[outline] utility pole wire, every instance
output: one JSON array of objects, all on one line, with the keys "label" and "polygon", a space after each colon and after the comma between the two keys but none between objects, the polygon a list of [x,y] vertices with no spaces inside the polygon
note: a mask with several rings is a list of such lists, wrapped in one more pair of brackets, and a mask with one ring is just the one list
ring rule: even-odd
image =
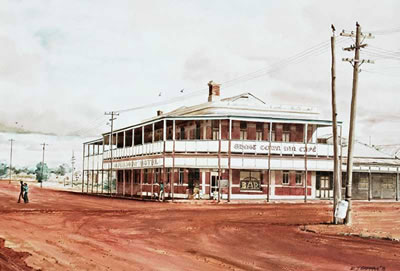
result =
[{"label": "utility pole wire", "polygon": [[9,176],[9,184],[11,184],[12,176],[12,158],[13,146],[13,142],[16,140],[12,139],[9,139],[11,147],[10,145],[10,161]]},{"label": "utility pole wire", "polygon": [[340,34],[341,36],[352,37],[350,38],[356,37],[355,45],[343,49],[343,50],[350,51],[355,50],[355,55],[354,59],[344,58],[343,61],[348,61],[352,64],[353,68],[353,76],[352,97],[351,101],[350,124],[348,143],[347,170],[346,198],[348,202],[348,206],[347,215],[344,222],[348,225],[352,225],[352,190],[353,156],[355,137],[355,131],[357,104],[357,94],[358,82],[359,66],[364,63],[374,63],[369,60],[360,60],[360,49],[365,47],[367,45],[362,43],[361,38],[374,38],[370,33],[364,35],[361,31],[361,27],[357,21],[356,26],[356,32],[347,33],[343,30]]}]

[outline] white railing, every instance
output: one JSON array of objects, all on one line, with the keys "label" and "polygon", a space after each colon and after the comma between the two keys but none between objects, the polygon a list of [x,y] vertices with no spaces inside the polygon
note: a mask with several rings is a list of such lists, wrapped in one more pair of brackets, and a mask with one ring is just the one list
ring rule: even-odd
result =
[{"label": "white railing", "polygon": [[[268,141],[231,140],[231,152],[237,154],[263,154],[267,155],[270,152],[275,155],[305,155],[312,156],[333,157],[333,145],[327,144],[319,144],[311,143],[307,144],[307,152],[306,149],[306,144],[293,142],[271,142],[271,147]],[[217,153],[219,149],[219,140],[179,140],[175,142],[175,152],[180,153]],[[147,144],[113,150],[113,157],[117,159],[133,156],[147,155],[159,153],[162,153],[164,149],[164,142],[161,141],[153,143],[147,143]],[[229,151],[229,140],[221,140],[221,152],[226,153]],[[173,151],[173,141],[170,140],[165,142],[165,150],[168,154]],[[110,158],[110,151],[106,151],[104,155],[105,160]]]}]

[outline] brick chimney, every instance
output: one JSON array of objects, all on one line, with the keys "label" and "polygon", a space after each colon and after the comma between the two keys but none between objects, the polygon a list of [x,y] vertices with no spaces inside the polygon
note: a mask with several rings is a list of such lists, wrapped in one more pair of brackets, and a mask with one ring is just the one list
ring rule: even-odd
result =
[{"label": "brick chimney", "polygon": [[161,116],[163,113],[163,111],[159,110],[157,110],[157,116]]},{"label": "brick chimney", "polygon": [[212,81],[208,82],[209,90],[208,102],[218,101],[220,98],[220,84],[217,84]]}]

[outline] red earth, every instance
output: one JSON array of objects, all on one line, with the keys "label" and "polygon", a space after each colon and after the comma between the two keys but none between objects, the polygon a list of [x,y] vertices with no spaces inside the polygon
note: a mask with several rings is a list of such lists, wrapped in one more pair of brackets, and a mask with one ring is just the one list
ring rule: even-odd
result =
[{"label": "red earth", "polygon": [[[0,270],[208,270],[396,270],[400,270],[400,242],[340,235],[341,230],[336,231],[320,232],[317,227],[325,227],[331,220],[331,204],[327,201],[316,201],[309,203],[247,203],[217,204],[206,201],[191,203],[148,202],[84,195],[77,193],[38,188],[31,185],[29,204],[17,203],[19,188],[17,183],[0,182],[0,237],[5,240],[5,247],[0,246]],[[399,203],[371,203],[359,202],[354,204],[355,211],[371,229],[380,224],[399,226]],[[314,232],[303,230],[316,226]],[[384,217],[387,210],[391,219]]]}]

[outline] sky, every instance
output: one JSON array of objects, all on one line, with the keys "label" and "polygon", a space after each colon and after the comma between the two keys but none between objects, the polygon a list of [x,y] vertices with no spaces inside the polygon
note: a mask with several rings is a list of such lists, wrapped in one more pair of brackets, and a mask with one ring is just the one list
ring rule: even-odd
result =
[{"label": "sky", "polygon": [[[21,166],[35,166],[42,158],[42,143],[47,142],[45,158],[50,167],[69,162],[74,151],[79,169],[83,142],[100,137],[101,133],[108,131],[106,111],[127,109],[157,103],[157,105],[122,113],[115,122],[117,129],[156,115],[157,110],[168,111],[180,106],[205,102],[207,98],[207,81],[221,83],[221,96],[228,97],[249,91],[270,104],[308,105],[318,108],[322,119],[331,119],[330,44],[331,24],[335,25],[337,32],[355,30],[356,20],[361,24],[363,33],[371,32],[376,38],[363,41],[369,45],[361,53],[361,58],[375,60],[375,64],[363,64],[359,76],[356,134],[357,139],[371,144],[400,144],[400,109],[398,105],[400,81],[400,23],[397,16],[400,11],[400,1],[356,1],[255,1],[222,0],[218,1],[161,1],[83,0],[57,1],[1,0],[0,11],[0,162],[9,163],[11,137],[14,141],[13,165]],[[352,39],[338,36],[336,46],[338,119],[344,122],[346,135],[349,122],[353,66],[340,60],[344,57],[353,57],[353,53],[341,50],[353,43]]]}]

